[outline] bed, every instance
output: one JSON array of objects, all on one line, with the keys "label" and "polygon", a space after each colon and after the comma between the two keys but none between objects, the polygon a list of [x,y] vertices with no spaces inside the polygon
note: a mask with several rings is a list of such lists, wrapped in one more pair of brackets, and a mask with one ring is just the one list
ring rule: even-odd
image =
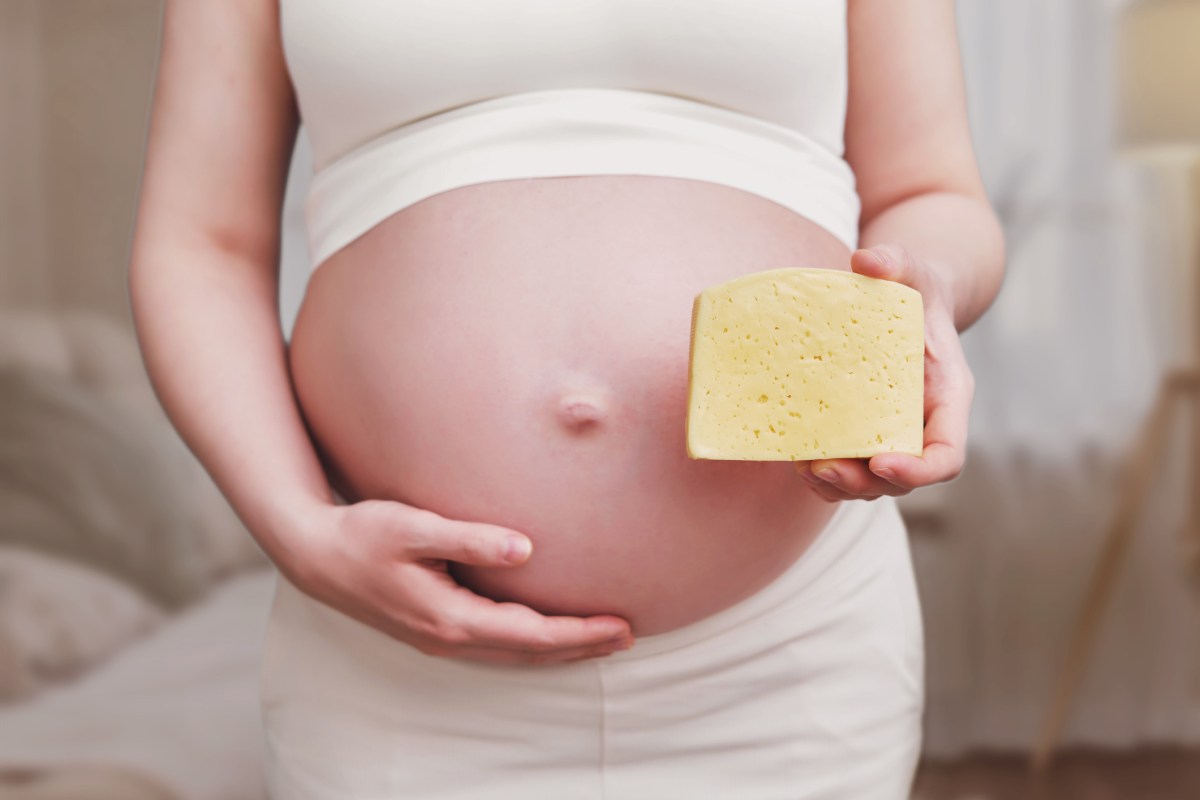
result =
[{"label": "bed", "polygon": [[164,416],[147,380],[131,329],[119,321],[86,312],[7,311],[0,320],[0,800],[260,800],[266,796],[261,769],[263,746],[257,703],[258,651],[275,578],[273,569]]}]

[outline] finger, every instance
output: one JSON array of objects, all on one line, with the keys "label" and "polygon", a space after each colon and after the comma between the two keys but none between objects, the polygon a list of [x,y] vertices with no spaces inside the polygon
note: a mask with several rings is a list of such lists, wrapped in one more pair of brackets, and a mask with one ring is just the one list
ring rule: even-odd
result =
[{"label": "finger", "polygon": [[[961,473],[965,459],[964,444],[965,436],[956,432],[964,426],[960,419],[950,419],[958,415],[948,406],[940,406],[931,417],[926,428],[927,434],[923,452],[920,457],[902,454],[882,454],[872,459],[871,468],[874,473],[897,486],[911,489],[953,479]],[[938,429],[930,432],[930,428]]]},{"label": "finger", "polygon": [[614,615],[598,615],[582,617],[544,615],[529,607],[515,602],[498,602],[477,594],[458,584],[445,571],[422,569],[423,577],[414,576],[407,584],[418,601],[411,610],[415,617],[427,621],[416,626],[420,635],[454,646],[491,646],[528,653],[546,652],[568,648],[595,646],[617,638],[632,636],[628,621]]},{"label": "finger", "polygon": [[480,598],[468,617],[463,618],[462,628],[473,643],[515,650],[528,654],[543,653],[581,647],[594,647],[622,637],[632,637],[628,621],[614,615],[596,615],[587,617],[555,616],[543,615],[528,606],[510,602],[497,603],[486,598]]},{"label": "finger", "polygon": [[936,390],[931,392],[929,415],[925,426],[923,451],[920,457],[894,453],[880,454],[871,459],[868,465],[874,474],[900,487],[912,488],[950,480],[960,474],[965,461],[965,453],[973,386],[968,372],[967,377],[941,381]]},{"label": "finger", "polygon": [[430,656],[452,658],[469,661],[513,665],[544,665],[563,664],[604,657],[628,648],[623,642],[615,640],[608,643],[593,646],[569,648],[541,653],[531,653],[502,648],[469,645],[461,646],[446,646],[436,642],[423,642],[415,647]]},{"label": "finger", "polygon": [[872,473],[865,462],[860,459],[825,459],[812,462],[811,469],[815,477],[854,497],[873,499],[883,495],[897,496],[906,494],[908,490]]},{"label": "finger", "polygon": [[851,270],[865,276],[895,281],[913,287],[917,277],[917,271],[911,256],[905,248],[892,244],[881,244],[868,249],[856,250],[851,256]]},{"label": "finger", "polygon": [[811,490],[821,499],[829,503],[834,503],[851,499],[850,496],[835,487],[830,486],[812,485]]},{"label": "finger", "polygon": [[425,558],[442,559],[480,566],[514,566],[524,563],[531,555],[532,543],[528,537],[513,530],[491,524],[451,520],[432,512],[422,512],[406,527],[402,550],[404,556],[410,560]]},{"label": "finger", "polygon": [[807,483],[810,489],[823,500],[831,503],[843,500],[850,499],[849,495],[827,482],[815,476],[809,466],[811,462],[796,462],[797,471]]},{"label": "finger", "polygon": [[816,495],[827,502],[834,503],[849,497],[831,484],[815,476],[810,469],[811,462],[795,462],[797,471]]}]

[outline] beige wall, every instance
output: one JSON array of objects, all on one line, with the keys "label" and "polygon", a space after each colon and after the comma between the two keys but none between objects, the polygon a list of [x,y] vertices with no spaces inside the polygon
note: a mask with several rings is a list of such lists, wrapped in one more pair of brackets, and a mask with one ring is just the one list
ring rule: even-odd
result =
[{"label": "beige wall", "polygon": [[157,50],[161,0],[0,0],[0,307],[65,306],[93,308],[128,322],[129,316],[125,276]]}]

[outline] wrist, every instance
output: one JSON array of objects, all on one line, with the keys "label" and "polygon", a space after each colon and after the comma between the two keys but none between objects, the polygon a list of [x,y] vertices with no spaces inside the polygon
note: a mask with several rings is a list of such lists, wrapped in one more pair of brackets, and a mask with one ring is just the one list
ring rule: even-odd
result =
[{"label": "wrist", "polygon": [[261,546],[278,569],[290,577],[304,573],[307,567],[314,559],[313,552],[320,547],[322,539],[330,530],[330,514],[336,511],[337,506],[331,498],[307,493],[295,495],[280,496],[273,499],[262,511],[259,525],[255,529]]}]

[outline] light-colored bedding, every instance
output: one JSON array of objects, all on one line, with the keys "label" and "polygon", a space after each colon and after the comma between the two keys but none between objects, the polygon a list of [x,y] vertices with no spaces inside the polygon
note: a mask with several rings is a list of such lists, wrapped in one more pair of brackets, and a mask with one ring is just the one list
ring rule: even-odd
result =
[{"label": "light-colored bedding", "polygon": [[55,684],[75,679],[163,623],[167,615],[132,587],[104,573],[84,565],[18,547],[0,546],[0,703],[10,703],[33,696]]},{"label": "light-colored bedding", "polygon": [[257,681],[260,647],[274,573],[261,552],[166,419],[147,380],[131,330],[123,323],[91,313],[6,310],[0,317],[0,800],[263,800]]},{"label": "light-colored bedding", "polygon": [[[262,771],[263,747],[258,700],[258,669],[262,637],[274,582],[274,570],[256,570],[227,581],[204,598],[77,681],[45,692],[30,700],[0,709],[0,776],[40,770],[62,775],[90,765],[125,771],[168,791],[175,800],[263,800],[265,793]],[[16,792],[20,781],[10,777],[5,791]],[[95,794],[76,795],[76,800],[96,800]]]},{"label": "light-colored bedding", "polygon": [[46,773],[34,772],[11,775],[6,779],[0,775],[0,800],[173,800],[174,796],[170,791],[142,775],[121,768],[102,766],[80,766]]}]

